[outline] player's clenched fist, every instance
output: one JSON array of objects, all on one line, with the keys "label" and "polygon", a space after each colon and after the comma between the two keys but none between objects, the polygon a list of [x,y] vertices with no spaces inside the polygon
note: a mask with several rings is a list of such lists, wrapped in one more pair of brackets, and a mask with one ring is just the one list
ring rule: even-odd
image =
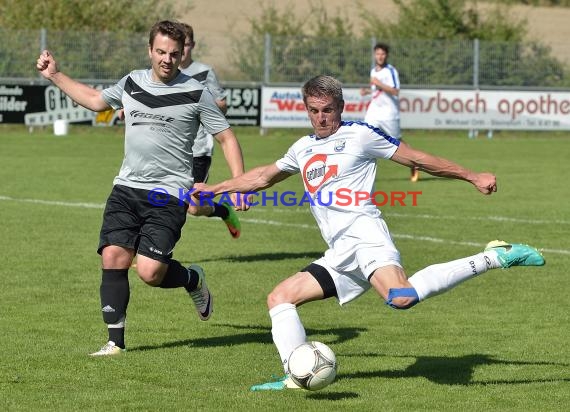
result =
[{"label": "player's clenched fist", "polygon": [[44,77],[48,79],[54,74],[58,71],[57,68],[56,63],[53,57],[49,51],[44,50],[40,55],[37,61],[37,66],[36,64],[37,69]]},{"label": "player's clenched fist", "polygon": [[487,195],[491,194],[497,191],[497,187],[496,178],[494,174],[488,173],[478,173],[473,183],[480,192]]}]

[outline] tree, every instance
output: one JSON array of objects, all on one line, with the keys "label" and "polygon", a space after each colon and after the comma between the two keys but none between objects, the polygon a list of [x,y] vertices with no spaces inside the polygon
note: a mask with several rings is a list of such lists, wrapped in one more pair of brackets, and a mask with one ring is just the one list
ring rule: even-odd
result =
[{"label": "tree", "polygon": [[[249,34],[244,37],[234,38],[233,44],[232,63],[236,65],[245,76],[245,80],[262,80],[264,75],[265,47],[266,34],[271,35],[276,42],[272,46],[273,53],[272,54],[271,64],[274,71],[279,72],[283,70],[281,67],[284,63],[286,59],[286,52],[294,42],[294,38],[300,35],[303,31],[303,21],[294,14],[292,7],[287,7],[283,13],[280,13],[273,4],[267,5],[260,4],[261,10],[261,14],[259,18],[250,18],[249,22],[251,26],[251,30]],[[291,39],[281,44],[276,40],[282,37]]]},{"label": "tree", "polygon": [[484,13],[478,9],[478,1],[458,0],[393,0],[399,9],[399,19],[395,22],[384,21],[382,17],[361,6],[360,16],[365,23],[364,34],[368,36],[377,36],[382,38],[405,39],[450,39],[487,40],[513,42],[522,41],[526,35],[526,20],[517,21],[510,17],[507,6],[497,4],[490,10]]},{"label": "tree", "polygon": [[294,8],[290,5],[279,11],[274,4],[260,4],[262,11],[261,16],[250,19],[251,31],[247,36],[233,40],[233,62],[248,80],[264,80],[265,44],[266,35],[270,35],[270,82],[303,82],[316,73],[333,75],[345,82],[361,82],[358,72],[363,56],[368,56],[370,43],[354,36],[351,24],[342,15],[341,11],[336,11],[333,15],[320,1],[310,3],[309,13],[300,17],[294,13]]},{"label": "tree", "polygon": [[60,67],[71,76],[82,79],[119,79],[134,67],[145,67],[149,60],[146,52],[149,28],[156,22],[174,14],[174,10],[171,0],[158,2],[149,0],[105,0],[93,1],[71,0],[21,0],[17,1],[0,0],[0,31],[3,41],[0,47],[0,69],[1,77],[26,77],[31,78],[38,76],[33,65],[22,65],[21,62],[33,62],[43,47],[50,49],[60,63]]},{"label": "tree", "polygon": [[361,16],[366,23],[364,31],[365,35],[393,43],[393,52],[391,59],[400,70],[402,83],[409,83],[410,79],[422,79],[421,85],[467,85],[472,84],[475,40],[479,41],[480,80],[489,86],[507,85],[516,86],[559,86],[565,83],[564,65],[552,56],[549,48],[535,41],[527,40],[526,20],[515,21],[509,13],[509,8],[502,3],[484,11],[479,10],[477,1],[457,0],[393,0],[399,8],[399,19],[395,22],[385,22],[377,15],[363,8]]},{"label": "tree", "polygon": [[147,31],[152,24],[166,16],[174,16],[174,7],[171,0],[160,1],[144,0],[101,0],[95,1],[73,0],[17,0],[0,0],[0,27],[7,29],[37,29],[44,28],[50,30],[99,31],[121,31],[140,32]]}]

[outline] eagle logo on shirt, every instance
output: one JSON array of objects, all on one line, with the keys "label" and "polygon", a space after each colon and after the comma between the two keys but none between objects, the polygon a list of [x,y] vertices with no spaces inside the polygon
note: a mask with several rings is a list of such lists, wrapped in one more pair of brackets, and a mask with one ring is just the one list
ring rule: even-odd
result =
[{"label": "eagle logo on shirt", "polygon": [[346,139],[340,139],[336,141],[335,144],[334,148],[335,152],[342,152],[344,149],[346,145]]},{"label": "eagle logo on shirt", "polygon": [[308,191],[312,194],[316,192],[322,185],[330,179],[337,176],[338,169],[338,165],[327,165],[327,154],[314,154],[305,165],[303,169],[303,180]]}]

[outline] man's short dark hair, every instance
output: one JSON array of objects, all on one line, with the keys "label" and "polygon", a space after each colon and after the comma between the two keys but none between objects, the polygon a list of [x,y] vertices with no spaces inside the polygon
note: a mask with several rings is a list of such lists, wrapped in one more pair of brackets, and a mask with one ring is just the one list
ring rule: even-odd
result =
[{"label": "man's short dark hair", "polygon": [[381,49],[387,54],[389,54],[390,48],[390,46],[389,45],[385,43],[379,42],[374,47],[374,51],[378,50],[376,49]]},{"label": "man's short dark hair", "polygon": [[184,32],[185,32],[185,36],[189,38],[190,42],[194,43],[194,34],[193,27],[190,25],[186,23],[180,23]]},{"label": "man's short dark hair", "polygon": [[158,33],[165,35],[179,43],[181,50],[183,49],[186,35],[183,30],[179,23],[167,20],[163,20],[154,24],[151,29],[149,36],[149,46],[152,50],[155,38]]}]

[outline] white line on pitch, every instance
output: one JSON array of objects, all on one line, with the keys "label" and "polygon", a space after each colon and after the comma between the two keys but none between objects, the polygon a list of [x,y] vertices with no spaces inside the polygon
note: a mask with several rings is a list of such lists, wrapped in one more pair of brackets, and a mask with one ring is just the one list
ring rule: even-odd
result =
[{"label": "white line on pitch", "polygon": [[[529,224],[555,224],[570,225],[570,221],[566,220],[548,220],[542,219],[538,220],[534,219],[530,219],[514,218],[502,216],[452,216],[446,215],[416,214],[410,214],[388,211],[387,213],[385,210],[381,212],[386,218],[396,217],[435,220],[433,219],[458,220],[488,221],[507,222]],[[271,211],[278,213],[309,213],[308,208],[296,207],[289,207],[287,208],[272,208]],[[260,207],[255,209],[264,212],[270,211],[266,208]]]},{"label": "white line on pitch", "polygon": [[105,204],[90,203],[80,202],[69,202],[46,200],[37,199],[15,198],[0,195],[0,200],[9,201],[47,205],[59,206],[76,207],[85,208],[104,209]]},{"label": "white line on pitch", "polygon": [[[447,239],[423,236],[390,233],[395,238],[429,242],[436,243],[442,243],[454,245],[469,246],[481,248],[487,244],[483,243],[464,241],[452,241]],[[316,225],[289,223],[258,219],[240,218],[241,222],[269,225],[298,228],[303,229],[317,229]],[[539,248],[543,252],[557,254],[570,255],[570,250]]]},{"label": "white line on pitch", "polygon": [[[0,200],[47,205],[86,208],[103,209],[105,205],[103,204],[79,202],[67,202],[36,199],[14,198],[0,195]],[[446,239],[423,236],[391,233],[396,238],[423,241],[435,243],[444,243],[456,245],[479,247],[483,247],[485,244],[475,242],[461,241],[451,241]],[[305,229],[312,229],[317,230],[316,225],[312,224],[288,223],[284,222],[261,219],[240,218],[241,221],[249,223],[258,224]],[[388,216],[409,217],[420,217],[432,219],[442,217],[433,215],[410,215],[404,214],[392,213]],[[570,255],[570,250],[558,249],[540,249],[544,252],[557,254]],[[510,221],[510,218],[494,217],[490,219],[499,220],[503,220]],[[465,219],[462,217],[457,217],[443,216],[447,219]],[[524,222],[529,223],[536,223],[537,221],[530,220]],[[471,218],[481,220],[487,218]]]}]

